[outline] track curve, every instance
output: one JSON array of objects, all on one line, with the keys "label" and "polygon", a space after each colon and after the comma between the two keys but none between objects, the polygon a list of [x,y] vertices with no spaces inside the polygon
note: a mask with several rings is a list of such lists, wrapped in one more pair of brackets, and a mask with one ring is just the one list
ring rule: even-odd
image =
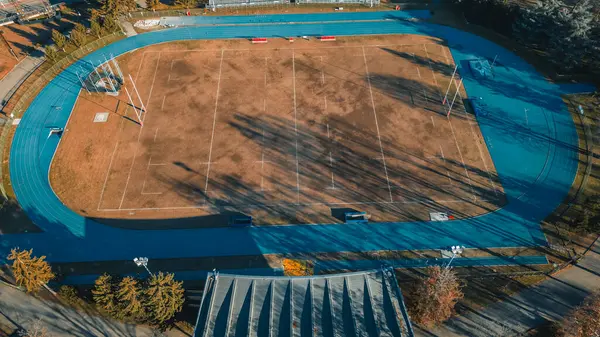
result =
[{"label": "track curve", "polygon": [[[37,254],[45,254],[51,262],[126,260],[141,254],[152,259],[278,253],[426,249],[437,249],[457,244],[473,247],[510,247],[545,245],[546,241],[539,224],[566,196],[576,173],[578,157],[578,141],[574,123],[559,95],[573,88],[549,83],[527,63],[506,49],[475,35],[440,25],[386,19],[390,12],[381,12],[382,21],[356,22],[316,22],[309,23],[232,26],[205,26],[177,28],[142,34],[118,41],[90,54],[61,73],[44,88],[29,107],[16,131],[11,150],[10,169],[12,184],[20,204],[35,223],[42,229],[43,233],[2,235],[0,244],[3,259],[11,247],[34,248]],[[372,34],[416,34],[432,36],[446,40],[464,79],[464,85],[470,97],[482,97],[488,114],[477,119],[507,196],[507,205],[498,211],[469,219],[447,222],[374,223],[367,225],[326,224],[318,225],[296,225],[238,228],[220,228],[136,231],[105,226],[74,212],[61,203],[50,187],[48,176],[51,162],[58,145],[58,137],[47,138],[48,127],[65,127],[81,87],[74,71],[92,70],[88,62],[102,63],[105,55],[118,55],[153,44],[180,40],[261,37],[337,35],[368,35]],[[484,57],[492,59],[496,54],[501,65],[495,68],[495,78],[478,83],[465,68],[467,60]],[[529,111],[527,123],[524,119],[525,108]],[[320,14],[320,18],[337,14]]]}]

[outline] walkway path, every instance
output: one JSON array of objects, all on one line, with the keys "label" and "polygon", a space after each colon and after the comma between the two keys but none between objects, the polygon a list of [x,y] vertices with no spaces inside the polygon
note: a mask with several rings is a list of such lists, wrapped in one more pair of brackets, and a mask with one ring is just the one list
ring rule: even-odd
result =
[{"label": "walkway path", "polygon": [[523,333],[542,324],[547,320],[558,320],[567,314],[571,309],[580,304],[586,295],[595,290],[600,289],[600,239],[595,244],[581,261],[576,265],[566,270],[534,287],[529,288],[504,301],[493,304],[480,311],[473,311],[451,320],[444,325],[429,332],[419,331],[415,334],[419,336],[438,336],[442,337],[459,336],[515,336]]},{"label": "walkway path", "polygon": [[17,89],[27,78],[45,59],[41,56],[28,56],[15,66],[0,82],[0,108],[3,108],[7,102]]},{"label": "walkway path", "polygon": [[[146,326],[138,326],[130,324],[125,324],[117,321],[105,319],[97,316],[92,313],[82,312],[67,308],[55,302],[44,300],[40,300],[21,291],[4,285],[0,285],[0,324],[14,329],[32,329],[33,325],[37,324],[46,328],[50,336],[57,337],[67,336],[72,337],[108,336],[131,337],[154,337],[152,329]],[[173,330],[165,336],[172,337],[183,337],[188,335]]]}]

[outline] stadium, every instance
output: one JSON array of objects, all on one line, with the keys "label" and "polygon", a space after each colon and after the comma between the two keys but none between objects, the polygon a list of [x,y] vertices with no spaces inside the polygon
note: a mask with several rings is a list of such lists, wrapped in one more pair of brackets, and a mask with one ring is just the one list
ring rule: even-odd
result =
[{"label": "stadium", "polygon": [[[2,247],[30,247],[56,265],[64,265],[64,283],[91,284],[99,272],[80,263],[93,261],[95,266],[129,263],[118,271],[124,274],[136,271],[130,259],[142,255],[184,280],[200,279],[215,267],[236,272],[278,274],[281,268],[267,256],[418,250],[443,250],[455,245],[480,249],[547,246],[540,222],[564,200],[577,170],[577,134],[561,94],[590,90],[585,86],[552,84],[513,52],[474,34],[427,22],[429,11],[374,11],[362,13],[299,14],[219,17],[205,16],[161,19],[177,26],[124,38],[88,54],[57,75],[34,99],[17,127],[10,153],[11,182],[21,206],[41,231],[2,237]],[[448,259],[381,260],[325,261],[328,269],[367,269],[381,264],[423,266]],[[546,264],[547,258],[541,256],[457,258],[458,265]],[[240,264],[217,264],[230,257],[245,260]],[[177,260],[203,263],[173,263]]]}]

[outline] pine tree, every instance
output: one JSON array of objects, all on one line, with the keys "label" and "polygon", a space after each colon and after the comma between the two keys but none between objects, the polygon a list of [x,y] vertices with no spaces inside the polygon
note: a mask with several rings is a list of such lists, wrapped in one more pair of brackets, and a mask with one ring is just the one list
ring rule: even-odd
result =
[{"label": "pine tree", "polygon": [[173,318],[177,313],[181,311],[184,301],[184,290],[182,287],[182,282],[174,281],[174,274],[170,273],[163,274],[161,271],[158,274],[154,274],[149,280],[148,287],[145,291],[147,301],[147,305],[152,314],[152,317],[157,323],[162,324]]},{"label": "pine tree", "polygon": [[118,26],[115,20],[110,16],[105,16],[103,21],[102,28],[108,33],[112,33],[118,30]]},{"label": "pine tree", "polygon": [[64,51],[67,41],[66,37],[60,32],[56,30],[52,30],[52,34],[51,32],[53,42],[54,42],[57,47],[58,48]]},{"label": "pine tree", "polygon": [[175,3],[178,6],[189,9],[189,8],[193,8],[197,7],[198,3],[198,0],[176,0]]},{"label": "pine tree", "polygon": [[155,9],[160,5],[160,1],[158,0],[146,0],[146,4],[148,9]]},{"label": "pine tree", "polygon": [[13,248],[7,260],[13,261],[12,267],[12,271],[18,285],[26,288],[27,292],[35,292],[39,291],[41,287],[47,287],[47,283],[55,277],[49,264],[45,260],[46,256],[36,257],[31,257],[32,250],[23,250],[19,251],[18,248]]},{"label": "pine tree", "polygon": [[104,274],[96,279],[94,287],[92,290],[93,299],[97,306],[106,312],[112,315],[116,315],[117,313],[116,299],[115,288],[112,277],[108,274]]},{"label": "pine tree", "polygon": [[100,38],[102,34],[102,28],[99,22],[98,23],[98,18],[92,18],[90,22],[90,30],[91,34],[98,38]]},{"label": "pine tree", "polygon": [[135,0],[102,0],[102,12],[108,16],[115,18],[130,11],[135,10],[137,6]]},{"label": "pine tree", "polygon": [[60,57],[60,55],[58,51],[52,46],[47,46],[44,51],[45,56],[47,61],[52,64],[56,63],[56,62]]},{"label": "pine tree", "polygon": [[124,277],[118,285],[117,298],[119,311],[118,315],[120,318],[131,317],[129,318],[139,319],[145,317],[143,292],[140,287],[137,280],[131,277]]},{"label": "pine tree", "polygon": [[70,40],[70,41],[75,47],[79,48],[85,45],[87,38],[85,33],[80,30],[75,29],[71,31]]}]

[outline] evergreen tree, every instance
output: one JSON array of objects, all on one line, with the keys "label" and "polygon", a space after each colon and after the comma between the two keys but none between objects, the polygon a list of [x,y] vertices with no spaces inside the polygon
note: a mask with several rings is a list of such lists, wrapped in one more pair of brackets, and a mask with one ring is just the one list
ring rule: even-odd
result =
[{"label": "evergreen tree", "polygon": [[100,38],[102,34],[102,28],[98,20],[98,18],[92,18],[90,22],[90,28],[91,34],[98,38]]},{"label": "evergreen tree", "polygon": [[47,61],[52,64],[56,63],[56,62],[60,57],[60,55],[58,51],[52,46],[47,46],[44,51],[45,56]]},{"label": "evergreen tree", "polygon": [[179,6],[186,8],[193,8],[197,7],[198,3],[198,0],[176,0],[175,3],[178,7]]},{"label": "evergreen tree", "polygon": [[105,16],[103,21],[102,28],[108,33],[112,33],[118,30],[118,26],[115,20],[110,16]]},{"label": "evergreen tree", "polygon": [[160,1],[158,0],[146,0],[146,2],[147,8],[151,9],[155,9],[160,5]]},{"label": "evergreen tree", "polygon": [[103,13],[110,17],[115,18],[128,12],[136,9],[137,5],[135,0],[102,0],[102,9]]},{"label": "evergreen tree", "polygon": [[49,264],[45,260],[46,256],[36,257],[31,257],[32,250],[18,250],[18,248],[13,248],[7,260],[13,261],[12,267],[12,271],[18,285],[26,288],[27,292],[35,292],[39,291],[41,287],[47,287],[47,283],[55,277]]},{"label": "evergreen tree", "polygon": [[70,40],[70,41],[75,47],[79,48],[85,45],[87,38],[85,33],[80,30],[75,29],[71,31]]},{"label": "evergreen tree", "polygon": [[92,290],[93,299],[97,306],[106,312],[112,315],[116,316],[117,312],[116,299],[115,288],[113,284],[113,280],[111,276],[107,274],[104,274],[96,279],[94,287]]},{"label": "evergreen tree", "polygon": [[119,284],[117,294],[118,307],[119,311],[118,316],[121,318],[130,317],[135,319],[139,319],[145,317],[143,292],[140,287],[137,280],[131,277],[124,277]]},{"label": "evergreen tree", "polygon": [[66,37],[60,32],[56,30],[53,29],[51,35],[52,35],[52,39],[55,44],[57,47],[58,48],[64,51],[67,41]]},{"label": "evergreen tree", "polygon": [[147,301],[147,305],[152,314],[152,317],[157,323],[162,324],[173,318],[177,313],[181,311],[184,301],[184,290],[182,287],[182,282],[174,281],[174,274],[170,273],[163,274],[161,271],[157,274],[154,274],[149,280],[148,287],[145,291]]}]

